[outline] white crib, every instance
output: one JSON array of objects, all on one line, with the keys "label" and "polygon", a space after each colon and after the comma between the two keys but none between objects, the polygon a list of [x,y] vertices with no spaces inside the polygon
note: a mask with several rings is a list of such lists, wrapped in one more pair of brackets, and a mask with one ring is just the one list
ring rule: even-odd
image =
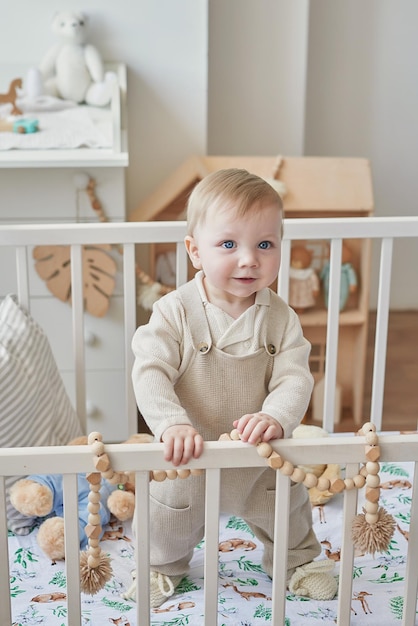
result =
[{"label": "white crib", "polygon": [[[187,259],[183,248],[184,222],[63,225],[0,226],[0,245],[16,248],[17,278],[16,293],[21,304],[30,310],[31,294],[27,268],[32,246],[52,243],[71,246],[73,339],[75,356],[77,412],[85,426],[86,395],[84,367],[83,298],[81,277],[81,249],[84,244],[109,243],[123,245],[123,268],[126,372],[130,373],[133,359],[129,345],[136,326],[135,248],[143,243],[177,243],[177,279],[179,285],[187,279]],[[380,245],[380,275],[377,306],[377,327],[374,358],[371,414],[367,417],[380,431],[382,426],[386,347],[393,245],[396,239],[418,238],[418,217],[391,218],[296,219],[285,221],[282,265],[278,285],[278,292],[286,299],[288,290],[290,247],[292,240],[329,240],[331,244],[331,264],[326,353],[325,392],[323,416],[323,427],[332,433],[334,422],[333,410],[336,384],[341,253],[343,239],[369,238]],[[95,622],[83,622],[79,577],[79,539],[77,514],[76,473],[94,471],[92,454],[85,446],[37,448],[4,448],[0,450],[0,502],[5,502],[5,476],[35,473],[64,473],[65,498],[67,623],[72,626]],[[207,442],[202,458],[190,463],[190,468],[206,469],[206,525],[204,571],[204,618],[181,622],[213,626],[218,623],[238,624],[244,622],[219,618],[218,593],[219,496],[221,468],[259,466],[265,463],[252,446],[236,442]],[[129,620],[109,622],[142,626],[156,623],[147,609],[149,589],[148,498],[149,471],[170,468],[163,458],[162,444],[134,445],[111,444],[107,447],[114,467],[121,471],[136,470],[136,506],[139,511],[135,557],[137,573],[137,603]],[[418,510],[416,464],[418,460],[418,435],[380,434],[381,463],[413,463],[413,481],[405,575],[402,625],[411,626],[416,623],[416,604],[418,585]],[[364,462],[364,438],[351,436],[336,436],[321,440],[320,447],[315,440],[291,440],[274,442],[274,449],[292,463],[338,463],[344,465],[347,477],[356,475],[360,463]],[[271,623],[278,626],[286,623],[286,567],[289,479],[278,471],[277,476],[274,582],[271,591]],[[341,553],[339,565],[339,590],[335,608],[338,625],[356,624],[352,603],[354,550],[349,529],[357,509],[358,492],[344,490]],[[2,506],[0,513],[0,578],[4,582],[10,578],[6,512]],[[137,432],[137,414],[129,374],[125,379],[128,432]],[[14,624],[8,585],[0,585],[0,624]]]}]

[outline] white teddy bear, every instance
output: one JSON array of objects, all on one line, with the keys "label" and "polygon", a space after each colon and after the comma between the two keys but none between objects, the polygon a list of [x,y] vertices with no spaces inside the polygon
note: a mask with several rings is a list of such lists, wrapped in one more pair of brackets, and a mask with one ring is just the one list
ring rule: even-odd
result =
[{"label": "white teddy bear", "polygon": [[85,103],[95,106],[105,106],[110,102],[116,80],[115,74],[111,72],[104,73],[103,63],[99,52],[92,44],[86,44],[86,36],[87,18],[83,13],[71,11],[59,11],[54,16],[52,22],[52,31],[59,37],[59,41],[47,52],[39,67],[43,80],[45,90],[49,95],[58,97],[78,103]]}]

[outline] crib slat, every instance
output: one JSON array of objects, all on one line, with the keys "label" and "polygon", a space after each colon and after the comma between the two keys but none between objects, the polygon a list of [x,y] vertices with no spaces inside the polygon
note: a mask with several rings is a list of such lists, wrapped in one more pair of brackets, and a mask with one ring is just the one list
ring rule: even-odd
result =
[{"label": "crib slat", "polygon": [[402,626],[414,626],[416,618],[418,585],[418,571],[417,567],[418,557],[418,463],[414,462],[414,472],[412,498],[410,519],[408,548],[405,583],[404,604]]},{"label": "crib slat", "polygon": [[76,411],[84,433],[86,433],[87,426],[86,419],[86,393],[85,370],[84,335],[84,319],[83,288],[82,249],[81,245],[77,244],[71,246],[71,297],[72,305],[73,337],[75,368],[76,404]]},{"label": "crib slat", "polygon": [[9,555],[7,536],[8,536],[5,495],[5,481],[3,476],[0,476],[0,538],[3,538],[0,542],[0,581],[7,581],[7,584],[0,584],[0,624],[12,624],[11,614],[10,593]]},{"label": "crib slat", "polygon": [[135,510],[142,512],[136,516],[135,539],[136,586],[136,613],[138,626],[150,626],[150,611],[143,608],[150,606],[150,569],[149,565],[150,555],[150,539],[149,482],[149,471],[135,472]]},{"label": "crib slat", "polygon": [[188,257],[186,253],[183,241],[181,243],[177,243],[176,248],[176,286],[178,287],[183,284],[187,281],[188,271]]},{"label": "crib slat", "polygon": [[28,251],[27,246],[18,246],[16,249],[16,260],[17,282],[17,294],[19,303],[30,313],[30,296],[28,272]]},{"label": "crib slat", "polygon": [[80,548],[80,543],[78,517],[78,497],[77,474],[67,474],[63,476],[64,502],[65,546],[65,564],[67,588],[68,623],[72,626],[81,626],[80,572],[79,556]]},{"label": "crib slat", "polygon": [[273,626],[282,626],[285,622],[286,593],[287,581],[287,561],[289,525],[290,501],[290,479],[277,470],[276,475],[275,521],[274,539],[273,585],[272,586],[272,622]]},{"label": "crib slat", "polygon": [[282,256],[280,269],[278,279],[278,287],[277,291],[280,296],[287,302],[289,297],[289,282],[290,264],[291,244],[291,240],[282,240]]},{"label": "crib slat", "polygon": [[[341,548],[341,555],[338,594],[338,615],[337,622],[338,626],[349,626],[351,621],[351,604],[353,580],[354,548],[351,538],[351,531],[352,521],[357,511],[358,493],[357,489],[344,491],[343,516]],[[345,473],[347,478],[353,478],[358,472],[358,464],[347,464]]]},{"label": "crib slat", "polygon": [[[125,372],[132,372],[134,357],[131,347],[131,341],[136,328],[136,286],[135,263],[135,248],[134,244],[125,244],[123,247],[123,268],[124,310],[124,331],[125,353]],[[138,428],[137,423],[137,407],[130,375],[126,375],[125,380],[125,388],[126,408],[128,424],[128,435],[136,433]]]},{"label": "crib slat", "polygon": [[327,334],[326,337],[326,360],[325,377],[323,419],[323,428],[329,432],[334,432],[334,417],[335,395],[337,375],[338,337],[339,333],[339,300],[341,276],[342,239],[334,239],[331,241],[330,262],[330,277],[328,303]]},{"label": "crib slat", "polygon": [[386,359],[388,323],[390,295],[390,282],[392,263],[393,239],[389,238],[382,239],[379,278],[379,285],[377,309],[375,345],[373,371],[372,395],[371,404],[371,420],[375,425],[378,431],[382,429],[382,420]]},{"label": "crib slat", "polygon": [[206,473],[205,523],[205,549],[204,572],[204,602],[205,626],[212,626],[217,623],[218,609],[218,595],[219,527],[220,480],[221,474],[220,469],[208,469]]}]

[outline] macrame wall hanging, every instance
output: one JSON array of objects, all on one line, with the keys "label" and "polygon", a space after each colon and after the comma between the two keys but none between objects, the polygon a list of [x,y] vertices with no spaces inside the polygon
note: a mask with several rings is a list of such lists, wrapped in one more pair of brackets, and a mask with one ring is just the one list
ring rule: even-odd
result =
[{"label": "macrame wall hanging", "polygon": [[[117,271],[117,265],[111,254],[112,246],[108,245],[83,246],[82,256],[83,274],[83,291],[85,310],[93,316],[102,317],[107,313],[115,286],[115,278]],[[40,278],[45,281],[50,292],[62,302],[71,302],[71,255],[70,246],[54,245],[46,246],[36,246],[33,251],[33,257],[35,261],[35,268]],[[158,298],[172,290],[172,288],[154,281],[146,272],[136,265],[136,274],[138,282],[138,304],[147,310],[151,310],[153,304]],[[77,190],[86,193],[91,207],[100,221],[105,222],[109,221],[96,194],[96,181],[86,174],[79,173],[74,180]],[[116,246],[117,251],[122,254],[122,246]]]}]

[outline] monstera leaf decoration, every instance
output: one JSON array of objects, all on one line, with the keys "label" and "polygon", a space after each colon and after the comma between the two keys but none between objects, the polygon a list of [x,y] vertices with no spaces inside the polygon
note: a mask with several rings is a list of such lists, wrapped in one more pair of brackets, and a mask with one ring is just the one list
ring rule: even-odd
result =
[{"label": "monstera leaf decoration", "polygon": [[[109,307],[110,299],[115,287],[115,275],[117,270],[115,261],[107,251],[111,250],[111,245],[96,245],[94,246],[84,246],[82,250],[83,280],[83,291],[85,310],[96,317],[104,317]],[[35,260],[35,268],[41,279],[45,281],[50,292],[63,302],[71,301],[71,257],[70,246],[36,246],[33,251],[33,256]]]}]

